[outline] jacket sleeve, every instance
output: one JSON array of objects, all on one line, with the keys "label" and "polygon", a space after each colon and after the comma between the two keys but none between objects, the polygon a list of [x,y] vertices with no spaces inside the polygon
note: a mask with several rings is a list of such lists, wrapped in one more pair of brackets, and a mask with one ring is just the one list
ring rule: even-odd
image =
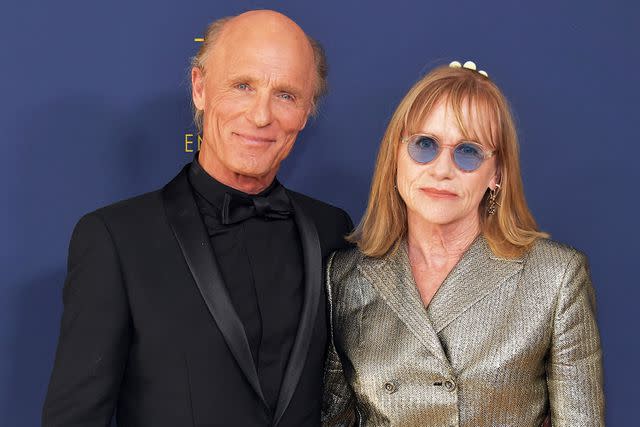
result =
[{"label": "jacket sleeve", "polygon": [[330,256],[327,265],[326,283],[329,314],[329,339],[328,352],[325,364],[324,375],[324,387],[322,407],[322,425],[328,427],[328,426],[343,427],[354,425],[355,419],[355,399],[352,390],[347,381],[344,374],[341,361],[335,346],[334,335],[333,300],[331,278],[331,267],[335,253]]},{"label": "jacket sleeve", "polygon": [[64,308],[56,356],[42,415],[42,425],[46,427],[65,426],[109,426],[113,415],[127,358],[131,323],[118,255],[111,235],[105,223],[97,213],[84,216],[75,227],[69,248],[68,269],[63,291]]},{"label": "jacket sleeve", "polygon": [[354,230],[354,225],[352,220],[350,216],[346,211],[342,211],[343,216],[344,218],[344,222],[345,226],[344,227],[345,231],[345,235],[350,233]]},{"label": "jacket sleeve", "polygon": [[602,360],[599,333],[596,322],[594,293],[585,256],[577,252],[568,265],[562,281],[555,314],[550,354],[547,365],[547,382],[549,394],[552,425],[556,427],[573,426],[604,426],[604,409]]}]

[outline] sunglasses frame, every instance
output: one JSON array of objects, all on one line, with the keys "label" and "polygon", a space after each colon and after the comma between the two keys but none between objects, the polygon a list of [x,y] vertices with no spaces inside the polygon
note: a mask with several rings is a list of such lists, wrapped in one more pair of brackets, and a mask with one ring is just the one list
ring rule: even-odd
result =
[{"label": "sunglasses frame", "polygon": [[[485,160],[495,155],[496,150],[488,150],[479,143],[472,141],[462,141],[452,146],[442,144],[435,136],[424,133],[417,133],[405,137],[402,139],[402,143],[406,143],[409,156],[415,163],[422,165],[428,164],[436,160],[444,149],[449,149],[450,151],[451,160],[458,170],[464,173],[471,173],[477,171]],[[472,145],[478,149],[482,155],[481,161],[477,168],[470,170],[466,170],[460,167],[460,165],[456,162],[454,154],[456,148],[463,144],[468,144]],[[410,142],[419,137],[424,137],[432,139],[437,145],[437,150],[434,158],[427,162],[420,162],[414,159],[410,151]],[[413,141],[414,143],[418,141]]]}]

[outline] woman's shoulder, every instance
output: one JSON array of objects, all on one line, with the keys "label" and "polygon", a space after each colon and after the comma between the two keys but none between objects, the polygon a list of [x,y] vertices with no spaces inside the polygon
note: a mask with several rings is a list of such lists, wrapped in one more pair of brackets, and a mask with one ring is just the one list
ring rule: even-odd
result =
[{"label": "woman's shoulder", "polygon": [[587,263],[587,259],[585,254],[579,250],[567,244],[546,238],[538,238],[529,250],[525,258],[525,268],[539,270],[544,270],[550,273],[556,273],[562,276],[572,265],[579,266]]},{"label": "woman's shoulder", "polygon": [[357,246],[349,246],[349,247],[338,250],[331,254],[327,263],[327,271],[328,279],[335,284],[343,281],[350,275],[357,273],[358,266],[363,260],[365,256]]}]

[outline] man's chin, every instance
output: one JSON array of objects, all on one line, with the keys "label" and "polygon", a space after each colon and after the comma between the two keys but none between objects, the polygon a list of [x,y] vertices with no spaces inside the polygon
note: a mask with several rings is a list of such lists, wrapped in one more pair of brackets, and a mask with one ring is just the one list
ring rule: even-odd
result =
[{"label": "man's chin", "polygon": [[249,166],[245,165],[234,169],[233,172],[240,177],[248,179],[259,180],[268,180],[271,176],[275,175],[275,171],[266,166],[260,165],[253,165]]}]

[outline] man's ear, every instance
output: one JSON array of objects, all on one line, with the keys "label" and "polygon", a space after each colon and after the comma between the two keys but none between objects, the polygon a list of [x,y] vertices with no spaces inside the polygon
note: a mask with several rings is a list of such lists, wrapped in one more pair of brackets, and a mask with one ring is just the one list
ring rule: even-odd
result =
[{"label": "man's ear", "polygon": [[205,77],[203,71],[198,67],[193,67],[191,71],[192,97],[193,103],[198,110],[204,110],[206,100],[204,95]]},{"label": "man's ear", "polygon": [[309,113],[307,113],[304,120],[299,128],[299,131],[302,131],[305,127],[308,121],[309,115]]}]

